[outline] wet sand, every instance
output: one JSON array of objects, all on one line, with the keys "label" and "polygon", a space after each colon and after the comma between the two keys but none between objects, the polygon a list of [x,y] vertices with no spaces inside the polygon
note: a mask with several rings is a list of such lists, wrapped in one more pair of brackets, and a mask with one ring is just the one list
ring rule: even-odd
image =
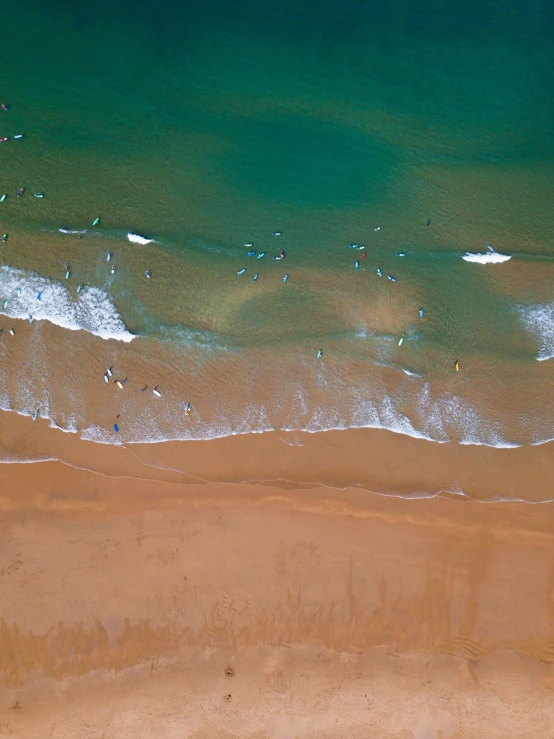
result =
[{"label": "wet sand", "polygon": [[[552,445],[512,450],[433,444],[379,431],[329,432],[325,434],[254,435],[210,441],[112,447],[94,444],[12,414],[0,414],[0,443],[5,455],[57,457],[57,461],[1,465],[0,603],[0,737],[248,737],[282,739],[317,737],[394,737],[398,739],[549,736],[554,686],[554,505],[490,501],[497,497],[543,500],[548,498]],[[414,499],[414,480],[436,498]],[[457,480],[467,496],[443,492]]]}]

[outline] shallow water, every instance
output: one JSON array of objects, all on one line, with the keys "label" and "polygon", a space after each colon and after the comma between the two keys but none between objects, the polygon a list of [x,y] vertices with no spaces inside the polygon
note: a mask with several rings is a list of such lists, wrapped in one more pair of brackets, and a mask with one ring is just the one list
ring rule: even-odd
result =
[{"label": "shallow water", "polygon": [[[353,426],[379,426],[436,440],[499,445],[534,443],[554,437],[551,369],[548,359],[554,356],[553,221],[551,205],[554,52],[551,43],[554,15],[549,4],[425,4],[416,11],[408,3],[285,3],[161,3],[55,3],[46,11],[36,2],[13,8],[4,30],[5,77],[1,95],[9,110],[1,112],[0,188],[8,195],[0,210],[7,241],[1,246],[0,312],[11,317],[17,335],[8,335],[9,317],[0,320],[0,401],[3,408],[49,416],[55,424],[106,442],[208,437],[278,428],[315,430]],[[486,254],[488,245],[512,259],[495,265],[463,261],[465,252]],[[154,239],[148,245],[129,242],[128,233]],[[247,257],[249,243],[265,258]],[[366,245],[364,261],[351,243]],[[105,384],[103,374],[113,364],[114,376]],[[285,262],[271,259],[284,249]],[[112,380],[127,380],[120,391]]]}]

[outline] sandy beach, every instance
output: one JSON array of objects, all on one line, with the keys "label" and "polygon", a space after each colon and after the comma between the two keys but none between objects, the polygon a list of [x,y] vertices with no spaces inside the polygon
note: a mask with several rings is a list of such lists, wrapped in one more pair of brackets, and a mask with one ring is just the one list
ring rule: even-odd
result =
[{"label": "sandy beach", "polygon": [[553,210],[554,15],[551,3],[423,3],[176,0],[69,3],[28,1],[3,14],[0,106],[0,739],[554,739],[554,287]]},{"label": "sandy beach", "polygon": [[[372,430],[296,435],[295,439],[266,434],[216,440],[121,447],[94,444],[6,412],[0,418],[0,438],[4,454],[59,458],[30,464],[1,464],[1,570],[0,737],[204,737],[293,739],[344,737],[439,738],[549,736],[554,685],[554,581],[552,577],[554,507],[551,503],[487,502],[500,497],[546,500],[551,445],[511,450],[439,445]],[[409,476],[436,497],[403,498]],[[448,492],[448,478],[468,490],[465,496]]]}]

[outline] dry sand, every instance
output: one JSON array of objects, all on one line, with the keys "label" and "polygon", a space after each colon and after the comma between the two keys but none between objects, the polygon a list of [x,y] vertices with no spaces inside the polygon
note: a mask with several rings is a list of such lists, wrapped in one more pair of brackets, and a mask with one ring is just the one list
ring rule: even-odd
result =
[{"label": "dry sand", "polygon": [[[114,447],[96,445],[5,412],[0,415],[0,445],[5,456],[58,457],[63,461],[0,465],[0,737],[102,738],[281,739],[343,738],[431,739],[554,737],[554,504],[488,501],[501,497],[541,501],[551,496],[552,444],[512,451],[430,444],[375,430],[280,437],[272,434],[200,442]],[[438,494],[432,499],[403,498],[415,490]],[[439,491],[464,489],[466,496]]]}]

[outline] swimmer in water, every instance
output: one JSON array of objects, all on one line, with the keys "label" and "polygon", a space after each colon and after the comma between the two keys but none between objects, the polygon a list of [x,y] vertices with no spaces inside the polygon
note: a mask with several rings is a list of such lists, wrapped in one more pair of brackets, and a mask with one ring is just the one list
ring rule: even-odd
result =
[{"label": "swimmer in water", "polygon": [[426,224],[426,227],[429,227],[431,222],[431,219],[429,219]]}]

